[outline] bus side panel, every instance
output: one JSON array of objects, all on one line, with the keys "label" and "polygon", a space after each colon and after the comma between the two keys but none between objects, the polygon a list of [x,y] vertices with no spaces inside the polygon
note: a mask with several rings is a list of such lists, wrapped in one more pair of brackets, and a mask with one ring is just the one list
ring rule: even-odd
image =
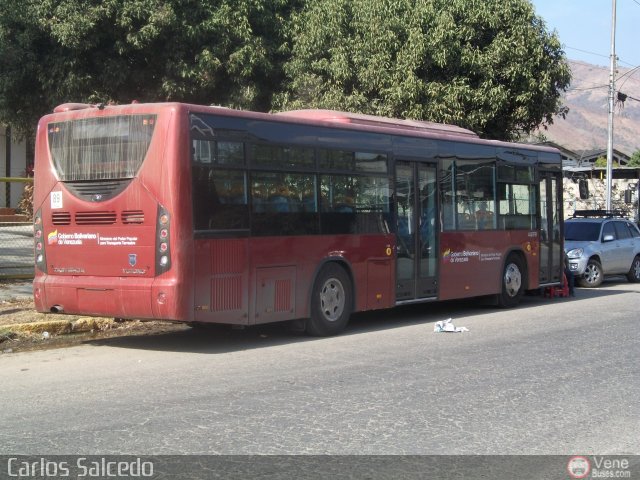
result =
[{"label": "bus side panel", "polygon": [[194,320],[198,322],[204,322],[234,324],[248,324],[249,287],[249,265],[248,238],[233,238],[231,239],[205,239],[195,240],[195,247]]},{"label": "bus side panel", "polygon": [[195,293],[194,320],[200,322],[235,324],[260,324],[309,317],[310,297],[314,279],[325,262],[334,261],[343,264],[353,278],[354,306],[355,311],[389,308],[395,304],[393,293],[395,273],[394,268],[392,237],[387,235],[312,237],[303,236],[283,238],[274,237],[227,239],[199,239],[195,241],[195,267],[194,288]]},{"label": "bus side panel", "polygon": [[310,317],[310,296],[315,278],[324,262],[333,261],[343,264],[353,279],[353,291],[355,296],[354,311],[360,311],[391,307],[396,303],[393,294],[394,282],[394,261],[392,255],[392,235],[368,235],[352,236],[333,236],[274,238],[275,237],[255,238],[251,239],[251,281],[254,286],[249,288],[253,295],[250,308],[251,318],[250,323],[260,323]]},{"label": "bus side panel", "polygon": [[538,252],[536,239],[530,236],[530,231],[484,231],[482,232],[449,232],[441,234],[440,253],[439,257],[440,265],[440,281],[439,300],[446,300],[496,294],[502,290],[502,270],[508,251],[519,251],[523,253],[527,264],[527,277],[530,281],[537,273],[537,264]]}]

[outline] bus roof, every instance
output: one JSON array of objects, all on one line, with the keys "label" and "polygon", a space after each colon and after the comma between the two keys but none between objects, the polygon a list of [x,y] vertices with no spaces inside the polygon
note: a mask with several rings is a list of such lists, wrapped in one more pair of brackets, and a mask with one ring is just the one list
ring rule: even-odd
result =
[{"label": "bus roof", "polygon": [[320,109],[305,109],[301,110],[296,110],[280,112],[275,115],[306,119],[316,121],[322,121],[351,124],[356,125],[379,126],[383,127],[426,131],[436,133],[440,133],[460,135],[465,135],[478,138],[478,135],[473,131],[452,125],[424,121],[383,117],[339,111]]},{"label": "bus roof", "polygon": [[98,110],[105,114],[114,113],[128,114],[140,110],[148,111],[152,109],[157,111],[176,108],[205,113],[234,117],[240,117],[280,122],[303,123],[309,125],[321,125],[336,128],[349,129],[407,136],[434,138],[495,146],[505,148],[520,148],[537,151],[553,153],[559,153],[556,147],[483,139],[471,130],[456,126],[425,121],[401,119],[322,109],[307,109],[268,113],[234,109],[222,106],[189,104],[176,102],[140,103],[134,101],[130,104],[115,105],[68,103],[56,107],[53,114],[71,114],[83,110]]}]

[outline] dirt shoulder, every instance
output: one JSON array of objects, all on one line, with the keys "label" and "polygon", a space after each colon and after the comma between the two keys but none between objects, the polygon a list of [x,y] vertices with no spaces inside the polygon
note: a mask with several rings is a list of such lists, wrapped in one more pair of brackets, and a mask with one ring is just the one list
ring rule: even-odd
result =
[{"label": "dirt shoulder", "polygon": [[0,301],[0,354],[6,354],[20,351],[63,347],[97,339],[124,336],[155,334],[168,331],[184,329],[184,325],[158,321],[145,322],[132,320],[118,322],[111,318],[79,316],[75,315],[45,314],[35,311],[33,300],[26,298],[9,298]]}]

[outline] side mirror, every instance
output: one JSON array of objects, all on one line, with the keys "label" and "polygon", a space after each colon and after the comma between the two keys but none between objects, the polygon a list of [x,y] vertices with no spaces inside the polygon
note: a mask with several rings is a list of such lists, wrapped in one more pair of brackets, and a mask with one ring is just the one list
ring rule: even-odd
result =
[{"label": "side mirror", "polygon": [[615,240],[614,236],[610,234],[606,234],[608,235],[604,235],[603,240],[603,242],[609,242]]}]

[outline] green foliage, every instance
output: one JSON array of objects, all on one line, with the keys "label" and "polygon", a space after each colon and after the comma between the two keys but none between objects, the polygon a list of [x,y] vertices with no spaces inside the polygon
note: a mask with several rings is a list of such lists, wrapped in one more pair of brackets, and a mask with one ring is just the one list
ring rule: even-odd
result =
[{"label": "green foliage", "polygon": [[566,113],[560,102],[561,93],[570,85],[570,71],[556,34],[547,32],[543,21],[536,16],[529,0],[315,0],[296,18],[292,57],[286,67],[289,83],[285,92],[278,98],[280,108],[330,108],[397,117],[420,119],[456,124],[473,130],[485,137],[511,139],[530,132],[542,123],[551,124],[553,115]]},{"label": "green foliage", "polygon": [[636,150],[638,151],[634,152],[626,166],[633,167],[640,167],[640,150]]},{"label": "green foliage", "polygon": [[0,121],[23,133],[33,130],[38,118],[62,102],[180,101],[258,110],[316,107],[457,124],[491,138],[513,139],[551,122],[554,113],[565,114],[559,98],[570,82],[569,69],[556,33],[549,33],[527,0],[209,0],[0,0]]},{"label": "green foliage", "polygon": [[606,167],[607,165],[607,158],[605,157],[598,157],[594,163],[594,166],[597,167]]},{"label": "green foliage", "polygon": [[[597,158],[595,162],[594,161],[594,166],[597,167],[606,168],[607,166],[607,159],[608,158],[600,156],[602,157]],[[618,162],[613,160],[612,164],[612,168],[617,168],[620,166]]]},{"label": "green foliage", "polygon": [[0,0],[0,102],[0,122],[10,123],[21,131],[33,130],[38,118],[58,104],[71,101],[128,103],[135,99],[141,101],[181,101],[265,110],[270,108],[272,92],[281,84],[283,77],[281,67],[287,54],[286,21],[299,1],[275,0],[217,0],[206,2],[193,0]]}]

